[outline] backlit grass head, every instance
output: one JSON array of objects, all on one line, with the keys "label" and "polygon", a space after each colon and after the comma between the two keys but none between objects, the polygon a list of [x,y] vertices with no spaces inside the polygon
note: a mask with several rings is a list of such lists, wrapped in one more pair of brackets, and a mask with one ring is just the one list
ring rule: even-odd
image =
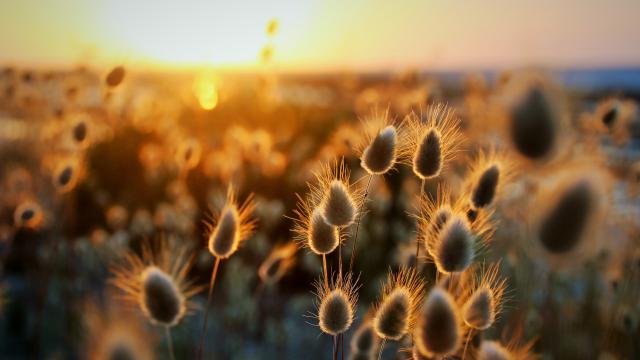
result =
[{"label": "backlit grass head", "polygon": [[358,353],[370,356],[374,355],[379,345],[379,338],[376,333],[374,329],[371,321],[364,321],[353,334],[351,340],[350,346],[353,353]]},{"label": "backlit grass head", "polygon": [[317,307],[316,317],[318,320],[318,324],[322,332],[333,336],[341,334],[348,330],[353,322],[355,315],[355,308],[358,296],[357,293],[358,287],[350,274],[345,274],[342,278],[336,277],[327,285],[323,279],[316,282]]},{"label": "backlit grass head", "polygon": [[177,147],[175,154],[176,162],[180,168],[185,170],[189,170],[196,167],[200,161],[201,157],[202,149],[200,143],[195,139],[185,139],[180,142]]},{"label": "backlit grass head", "polygon": [[595,253],[599,250],[608,195],[609,179],[607,173],[598,167],[588,166],[584,168],[569,167],[564,174],[559,174],[557,179],[541,190],[532,205],[532,220],[534,232],[534,248],[542,251],[544,258],[551,261],[554,266],[565,266],[578,262]]},{"label": "backlit grass head", "polygon": [[321,255],[325,255],[331,253],[337,248],[341,241],[341,236],[338,227],[329,224],[325,219],[320,208],[314,205],[317,201],[312,196],[308,196],[307,199],[302,199],[299,195],[297,209],[293,211],[297,216],[293,218],[294,224],[293,230],[295,241],[301,246],[310,249],[314,254]]},{"label": "backlit grass head", "polygon": [[402,156],[401,151],[403,147],[399,146],[402,141],[402,126],[396,124],[393,120],[389,118],[389,109],[382,113],[376,110],[363,121],[364,135],[357,152],[359,154],[361,166],[370,174],[384,174],[393,168],[399,156]]},{"label": "backlit grass head", "polygon": [[86,357],[90,360],[102,360],[106,359],[117,360],[149,360],[154,359],[153,351],[154,347],[153,337],[148,332],[141,321],[142,319],[134,313],[115,307],[113,303],[107,302],[108,308],[103,310],[93,303],[89,303],[84,313],[84,318],[87,332]]},{"label": "backlit grass head", "polygon": [[557,145],[561,128],[562,116],[556,94],[552,91],[545,81],[528,79],[528,77],[523,77],[520,82],[515,81],[515,91],[513,104],[511,105],[508,129],[509,136],[514,147],[524,157],[534,160],[539,160],[547,157],[553,152]]},{"label": "backlit grass head", "polygon": [[42,209],[38,203],[34,201],[26,200],[21,203],[14,211],[14,224],[18,227],[22,227],[32,229],[37,229],[42,225],[44,217]]},{"label": "backlit grass head", "polygon": [[258,274],[263,283],[268,284],[276,283],[295,265],[295,257],[294,257],[297,247],[295,243],[288,243],[288,244],[276,246],[260,266],[258,270]]},{"label": "backlit grass head", "polygon": [[483,340],[480,345],[477,352],[477,360],[532,360],[537,358],[531,351],[534,344],[533,340],[524,344],[520,344],[520,336],[516,335],[511,337],[506,346],[497,341]]},{"label": "backlit grass head", "polygon": [[373,325],[376,333],[381,339],[395,340],[399,340],[413,328],[417,310],[421,306],[424,295],[425,281],[412,269],[404,268],[395,274],[390,273],[386,283],[383,288],[380,300],[375,310],[375,314],[373,320]]},{"label": "backlit grass head", "polygon": [[451,295],[445,290],[439,287],[434,287],[430,291],[422,305],[421,309],[418,315],[414,332],[414,342],[420,354],[424,356],[431,357],[437,355],[442,356],[454,354],[460,346],[462,341],[462,331],[460,315],[455,302]]},{"label": "backlit grass head", "polygon": [[493,235],[494,227],[491,219],[492,211],[484,210],[477,212],[473,221],[468,220],[465,210],[468,206],[466,200],[467,196],[463,194],[457,201],[452,202],[449,190],[445,188],[439,188],[435,198],[427,196],[420,201],[420,210],[416,216],[419,241],[423,242],[427,253],[428,259],[433,261],[440,272],[445,274],[463,272],[484,249]]},{"label": "backlit grass head", "polygon": [[324,218],[326,224],[337,227],[345,227],[351,225],[359,215],[358,208],[364,197],[364,190],[359,181],[350,183],[350,172],[343,160],[327,164],[323,164],[318,171],[314,172],[315,181],[308,184],[309,192],[305,200],[299,199],[298,208],[296,212],[299,218],[296,233],[301,234],[300,229],[310,230],[311,219],[320,222],[313,213],[316,213]]},{"label": "backlit grass head", "polygon": [[186,278],[192,264],[192,258],[186,255],[188,250],[186,246],[180,246],[174,243],[165,244],[161,241],[159,250],[155,251],[147,244],[143,245],[142,256],[132,252],[125,255],[123,261],[117,263],[110,269],[114,277],[111,280],[112,284],[123,292],[122,299],[131,304],[137,305],[148,320],[155,324],[165,326],[175,326],[194,305],[188,299],[202,289],[195,286]]},{"label": "backlit grass head", "polygon": [[469,194],[469,203],[474,210],[485,208],[494,204],[504,185],[509,183],[513,175],[513,162],[508,159],[504,154],[498,153],[492,147],[488,152],[480,151],[478,156],[471,167],[467,181],[467,190]]},{"label": "backlit grass head", "polygon": [[255,232],[256,222],[252,217],[255,206],[253,199],[253,195],[249,195],[240,206],[237,201],[237,195],[233,186],[230,185],[227,192],[227,196],[225,204],[218,215],[212,215],[210,220],[206,223],[208,238],[208,248],[211,254],[218,258],[224,259],[228,258],[234,254],[242,243],[248,239]]},{"label": "backlit grass head", "polygon": [[482,266],[479,276],[470,275],[464,285],[464,294],[462,297],[463,304],[461,310],[461,314],[464,321],[468,327],[478,330],[484,330],[489,328],[495,321],[501,311],[503,302],[503,297],[506,285],[506,280],[499,275],[499,263],[486,267]]},{"label": "backlit grass head", "polygon": [[113,88],[117,87],[119,85],[123,82],[125,75],[125,70],[123,66],[117,66],[110,70],[109,72],[106,76],[105,79],[105,83],[108,87]]},{"label": "backlit grass head", "polygon": [[411,152],[410,165],[413,169],[414,174],[421,179],[429,179],[438,176],[447,165],[455,156],[459,148],[462,137],[459,128],[458,120],[454,117],[453,110],[442,104],[430,106],[424,114],[411,113],[404,121],[407,133],[404,152]]},{"label": "backlit grass head", "polygon": [[498,342],[494,341],[483,341],[480,346],[478,350],[477,356],[479,360],[516,360],[509,351]]},{"label": "backlit grass head", "polygon": [[345,227],[351,225],[359,215],[358,212],[358,206],[361,202],[364,196],[362,187],[357,183],[350,183],[350,172],[343,159],[330,165],[325,165],[320,172],[316,174],[318,185],[312,191],[313,196],[320,205],[319,206],[325,219],[329,224],[340,227]]},{"label": "backlit grass head", "polygon": [[54,170],[53,175],[53,184],[56,189],[59,193],[65,193],[73,189],[76,185],[80,176],[80,172],[81,170],[79,162],[71,159],[69,160],[64,160],[59,162]]}]

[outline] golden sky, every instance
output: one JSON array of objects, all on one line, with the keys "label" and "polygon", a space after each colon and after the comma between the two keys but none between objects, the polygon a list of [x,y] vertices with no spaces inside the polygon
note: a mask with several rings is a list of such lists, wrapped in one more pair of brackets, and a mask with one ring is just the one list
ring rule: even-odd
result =
[{"label": "golden sky", "polygon": [[[0,8],[0,62],[72,65],[82,63],[101,65],[120,63],[131,66],[211,66],[251,68],[257,66],[261,49],[269,42],[274,46],[273,61],[275,67],[290,70],[399,70],[410,67],[445,70],[513,67],[532,65],[564,67],[617,66],[640,66],[639,28],[640,1],[636,0],[537,0],[225,0],[1,0]],[[270,39],[265,32],[265,26],[272,17],[278,19],[280,25],[275,37]]]}]

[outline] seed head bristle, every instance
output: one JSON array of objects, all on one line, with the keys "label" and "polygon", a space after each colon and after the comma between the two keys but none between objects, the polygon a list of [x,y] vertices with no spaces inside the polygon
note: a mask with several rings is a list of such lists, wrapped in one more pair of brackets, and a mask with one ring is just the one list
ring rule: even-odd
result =
[{"label": "seed head bristle", "polygon": [[462,333],[460,316],[452,296],[445,290],[439,287],[435,287],[431,289],[424,302],[418,316],[414,333],[414,342],[419,352],[424,356],[430,357],[436,355],[447,355],[455,353],[460,348]]},{"label": "seed head bristle", "polygon": [[190,297],[201,291],[202,287],[195,286],[185,278],[192,265],[192,257],[187,257],[187,247],[179,246],[174,242],[166,246],[162,240],[159,250],[154,252],[148,244],[144,244],[141,256],[131,252],[126,254],[123,261],[111,266],[113,277],[110,282],[124,293],[120,298],[131,304],[139,306],[144,315],[153,323],[165,326],[174,326],[193,308],[193,304],[189,301]]},{"label": "seed head bristle", "polygon": [[235,190],[231,184],[227,192],[227,200],[214,225],[212,221],[206,223],[208,230],[208,248],[212,255],[218,258],[224,259],[228,258],[234,254],[242,243],[252,236],[255,230],[256,222],[252,217],[255,207],[252,194],[248,196],[242,205],[238,206]]},{"label": "seed head bristle", "polygon": [[424,295],[425,284],[423,279],[419,276],[415,270],[407,268],[402,268],[398,273],[394,274],[390,273],[386,283],[382,290],[381,299],[375,310],[375,315],[373,319],[373,324],[377,335],[382,339],[395,340],[399,340],[413,328],[416,314],[419,307],[421,306]]},{"label": "seed head bristle", "polygon": [[[465,293],[460,300],[462,304],[462,317],[468,327],[478,330],[484,330],[490,327],[495,321],[501,312],[504,293],[506,285],[506,279],[499,277],[499,262],[486,267],[482,267],[479,277],[470,276],[463,286]],[[473,274],[474,270],[468,273]]]},{"label": "seed head bristle", "polygon": [[393,120],[389,119],[389,110],[387,109],[383,114],[379,114],[377,110],[363,121],[364,133],[364,138],[357,152],[359,154],[361,165],[369,174],[384,174],[393,168],[397,160],[399,153],[399,142],[401,139],[401,127],[395,125]]},{"label": "seed head bristle", "polygon": [[438,176],[447,165],[455,156],[459,148],[461,137],[458,120],[455,118],[452,110],[443,104],[429,106],[426,112],[426,122],[423,122],[422,117],[414,113],[410,114],[404,121],[408,133],[406,144],[408,150],[402,150],[402,152],[411,151],[411,160],[409,165],[412,166],[415,175],[422,179],[429,179]]},{"label": "seed head bristle", "polygon": [[358,296],[357,293],[358,288],[350,274],[346,274],[342,277],[337,277],[332,279],[331,283],[327,286],[323,279],[316,282],[316,292],[318,300],[317,305],[317,316],[320,328],[324,333],[335,336],[343,333],[349,329],[354,319],[355,313],[355,308]]}]

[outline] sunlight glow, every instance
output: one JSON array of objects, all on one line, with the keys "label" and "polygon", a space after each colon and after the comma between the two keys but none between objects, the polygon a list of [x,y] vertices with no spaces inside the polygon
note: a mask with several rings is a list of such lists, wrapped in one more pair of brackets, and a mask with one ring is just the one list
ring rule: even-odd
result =
[{"label": "sunlight glow", "polygon": [[213,74],[209,72],[204,72],[195,78],[193,84],[193,91],[201,107],[205,110],[212,110],[218,105],[218,89],[219,79]]}]

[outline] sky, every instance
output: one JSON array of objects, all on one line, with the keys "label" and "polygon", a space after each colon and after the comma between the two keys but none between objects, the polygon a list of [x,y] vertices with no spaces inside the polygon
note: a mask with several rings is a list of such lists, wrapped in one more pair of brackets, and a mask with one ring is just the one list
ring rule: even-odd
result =
[{"label": "sky", "polygon": [[[257,68],[261,49],[268,44],[273,48],[273,67],[294,71],[375,71],[414,68],[439,70],[496,69],[530,66],[566,68],[613,67],[640,66],[640,48],[637,44],[640,37],[640,1],[636,0],[445,0],[182,0],[7,0],[0,3],[0,63],[39,65],[107,65],[115,63],[143,67],[178,67],[211,66],[235,68]],[[278,31],[270,38],[265,31],[266,23],[275,18],[279,23]]]}]

